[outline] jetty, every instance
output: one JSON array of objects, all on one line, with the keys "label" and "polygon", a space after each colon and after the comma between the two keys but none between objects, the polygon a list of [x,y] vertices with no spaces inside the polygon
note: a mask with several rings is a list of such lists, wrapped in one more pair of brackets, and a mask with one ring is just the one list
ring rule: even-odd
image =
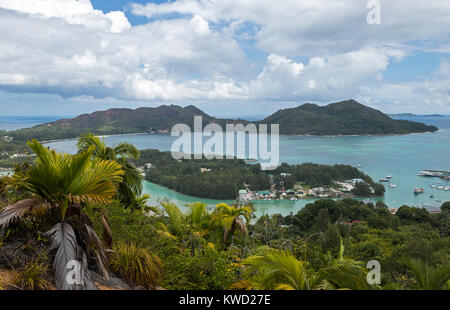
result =
[{"label": "jetty", "polygon": [[450,173],[449,171],[435,170],[422,170],[433,174],[433,176],[440,178],[444,180],[450,180]]}]

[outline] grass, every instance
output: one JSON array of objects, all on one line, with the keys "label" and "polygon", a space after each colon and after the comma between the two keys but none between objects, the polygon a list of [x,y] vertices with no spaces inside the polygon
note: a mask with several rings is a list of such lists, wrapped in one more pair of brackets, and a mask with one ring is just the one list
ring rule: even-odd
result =
[{"label": "grass", "polygon": [[45,276],[48,270],[48,266],[43,262],[35,261],[28,264],[24,267],[14,272],[14,277],[13,281],[14,285],[23,289],[28,290],[36,290],[34,289],[45,290],[50,287],[50,282],[45,279]]},{"label": "grass", "polygon": [[162,277],[163,271],[163,266],[159,257],[151,253],[148,248],[139,247],[132,243],[128,244],[124,242],[118,242],[115,248],[115,252],[110,261],[111,270],[122,278],[127,280],[130,285],[138,286],[142,286],[149,289],[153,289],[157,287]]}]

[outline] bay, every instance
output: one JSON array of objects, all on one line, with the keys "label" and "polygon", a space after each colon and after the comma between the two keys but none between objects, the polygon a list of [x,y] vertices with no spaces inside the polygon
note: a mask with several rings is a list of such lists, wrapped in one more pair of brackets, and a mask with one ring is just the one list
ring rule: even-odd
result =
[{"label": "bay", "polygon": [[[322,164],[337,164],[362,165],[361,170],[372,177],[375,181],[392,174],[392,183],[397,184],[396,188],[386,187],[386,193],[382,199],[388,206],[397,208],[405,204],[420,207],[439,207],[444,201],[450,201],[450,192],[429,187],[431,184],[449,186],[449,182],[434,178],[426,178],[417,176],[418,171],[426,169],[450,171],[450,117],[445,117],[412,117],[408,119],[438,126],[440,130],[435,133],[431,133],[385,136],[340,136],[326,137],[304,136],[280,136],[280,162],[295,164],[306,162],[312,162]],[[170,150],[172,143],[177,138],[164,134],[134,134],[103,137],[108,146],[124,141],[131,143],[140,149],[158,149],[164,151]],[[277,201],[255,201],[257,215],[280,213],[284,215],[298,212],[305,204],[314,201],[311,199],[294,201],[287,200]],[[152,196],[151,203],[156,203],[160,199],[169,198],[179,205],[195,201],[203,201],[209,204],[215,204],[220,201],[186,196],[146,181],[144,185],[145,192]],[[76,139],[47,143],[50,147],[59,151],[72,153],[76,151]],[[415,187],[425,188],[425,193],[420,195],[414,195],[413,191]]]}]

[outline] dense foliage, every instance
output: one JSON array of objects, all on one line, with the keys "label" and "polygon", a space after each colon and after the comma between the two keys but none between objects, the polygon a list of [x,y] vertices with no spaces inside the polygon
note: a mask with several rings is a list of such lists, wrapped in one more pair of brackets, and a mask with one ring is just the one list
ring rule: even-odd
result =
[{"label": "dense foliage", "polygon": [[[161,185],[185,194],[197,197],[219,199],[236,199],[239,189],[244,188],[244,184],[248,184],[251,191],[268,190],[272,185],[270,176],[273,175],[273,183],[276,189],[291,189],[298,182],[310,187],[325,186],[334,186],[336,181],[360,178],[377,189],[376,196],[384,195],[384,186],[376,183],[367,175],[350,165],[321,165],[309,163],[298,165],[289,165],[284,163],[277,169],[273,171],[261,171],[260,165],[252,164],[247,164],[242,160],[237,159],[231,160],[174,160],[170,152],[161,152],[157,150],[143,150],[140,159],[134,163],[143,166],[148,163],[152,165],[146,172],[146,180]],[[367,197],[372,195],[370,191],[361,196]],[[292,175],[281,175],[287,173]]]},{"label": "dense foliage", "polygon": [[[0,277],[0,288],[31,289],[74,288],[64,281],[67,259],[81,261],[86,285],[75,288],[116,287],[129,289],[134,287],[174,289],[292,289],[300,290],[319,289],[450,289],[450,202],[443,203],[440,214],[430,214],[427,210],[403,206],[393,215],[383,203],[365,205],[353,199],[334,200],[330,199],[318,200],[307,205],[296,214],[263,216],[252,222],[253,206],[221,203],[211,209],[199,202],[184,206],[177,206],[169,201],[162,201],[159,206],[147,207],[142,199],[138,209],[125,204],[118,193],[124,172],[118,162],[111,160],[102,160],[93,155],[94,147],[75,155],[60,154],[47,150],[34,140],[30,146],[38,157],[31,165],[18,166],[14,177],[0,177],[0,276],[6,271],[13,273],[11,280]],[[367,261],[378,260],[381,267],[381,283],[369,284],[366,280],[368,270]]]},{"label": "dense foliage", "polygon": [[438,129],[434,126],[429,126],[421,123],[403,120],[395,120],[377,110],[365,106],[353,100],[349,100],[324,106],[320,106],[313,104],[307,104],[294,108],[280,110],[263,120],[262,123],[273,124],[280,124],[280,134],[325,135],[370,135],[403,134],[417,132],[435,131]]}]

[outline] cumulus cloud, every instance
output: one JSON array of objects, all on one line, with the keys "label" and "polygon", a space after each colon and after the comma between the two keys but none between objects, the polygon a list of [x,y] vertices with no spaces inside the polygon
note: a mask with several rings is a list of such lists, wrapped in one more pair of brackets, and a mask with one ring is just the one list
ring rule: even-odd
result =
[{"label": "cumulus cloud", "polygon": [[326,57],[312,57],[307,64],[299,63],[282,56],[271,54],[267,59],[267,63],[263,70],[251,84],[251,93],[254,98],[270,98],[280,100],[290,99],[295,100],[314,100],[318,101],[337,100],[354,96],[365,81],[378,78],[379,74],[387,68],[390,60],[399,61],[406,55],[400,50],[365,48],[360,50]]},{"label": "cumulus cloud", "polygon": [[207,0],[178,0],[171,2],[163,3],[133,4],[132,9],[135,14],[152,18],[164,16],[173,13],[188,15],[193,15],[197,14],[213,22],[251,22],[262,26],[256,35],[257,45],[270,53],[290,55],[297,55],[300,50],[304,55],[313,56],[317,54],[340,52],[345,52],[359,49],[361,45],[388,44],[406,44],[411,41],[428,40],[448,40],[450,25],[450,2],[446,1],[410,0],[380,1],[381,7],[382,21],[380,25],[368,25],[367,20],[368,9],[367,1],[355,0],[307,0],[303,1],[293,0],[274,1],[270,0],[223,0],[219,1]]},{"label": "cumulus cloud", "polygon": [[62,18],[67,22],[71,24],[78,24],[87,26],[87,27],[99,29],[105,28],[115,33],[119,33],[127,29],[132,28],[124,13],[120,11],[115,11],[105,14],[100,10],[95,10],[89,0],[13,0],[0,0],[0,7],[6,9],[29,14],[35,17],[47,18],[52,17]]},{"label": "cumulus cloud", "polygon": [[[229,85],[244,67],[244,55],[239,46],[234,40],[209,29],[208,22],[199,16],[188,18],[156,22],[134,27],[120,33],[108,27],[92,30],[92,23],[70,23],[58,8],[51,10],[43,6],[38,13],[53,17],[57,16],[62,18],[48,18],[37,14],[34,6],[24,7],[17,4],[6,10],[0,8],[0,43],[2,47],[0,51],[0,87],[12,91],[56,92],[66,97],[85,95],[100,97],[116,96],[121,98],[158,100],[196,98],[217,98],[222,99],[235,98],[235,88],[222,86]],[[81,16],[92,13],[90,1],[81,1],[78,9],[73,9],[70,21],[74,15]],[[217,76],[227,76],[229,80],[225,83],[216,79]],[[107,16],[114,16],[115,11],[98,17],[101,21]],[[202,85],[218,85],[207,89],[196,89]],[[116,21],[113,27],[123,28]],[[66,0],[62,3],[79,2]]]},{"label": "cumulus cloud", "polygon": [[448,59],[443,59],[438,69],[428,77],[421,80],[404,82],[388,83],[380,83],[377,85],[371,85],[371,87],[363,86],[357,96],[360,99],[374,104],[381,108],[385,108],[392,104],[400,105],[404,108],[412,109],[418,111],[422,111],[430,112],[430,107],[433,112],[443,111],[447,113],[450,106],[450,72],[449,68],[450,64]]},{"label": "cumulus cloud", "polygon": [[417,0],[381,1],[381,25],[370,25],[366,23],[367,1],[353,0],[245,0],[179,0],[163,3],[133,4],[130,9],[133,14],[149,17],[147,23],[132,26],[123,11],[103,12],[94,8],[90,0],[0,0],[0,90],[12,93],[56,94],[66,98],[89,98],[93,103],[112,98],[121,102],[151,101],[184,102],[196,103],[201,102],[240,102],[254,109],[268,102],[280,105],[306,101],[327,102],[355,97],[366,103],[380,104],[384,102],[399,105],[425,102],[431,105],[443,107],[448,106],[450,70],[448,61],[443,61],[438,69],[426,79],[404,82],[385,82],[383,75],[392,63],[400,62],[411,54],[418,51],[450,53],[450,2]]}]

